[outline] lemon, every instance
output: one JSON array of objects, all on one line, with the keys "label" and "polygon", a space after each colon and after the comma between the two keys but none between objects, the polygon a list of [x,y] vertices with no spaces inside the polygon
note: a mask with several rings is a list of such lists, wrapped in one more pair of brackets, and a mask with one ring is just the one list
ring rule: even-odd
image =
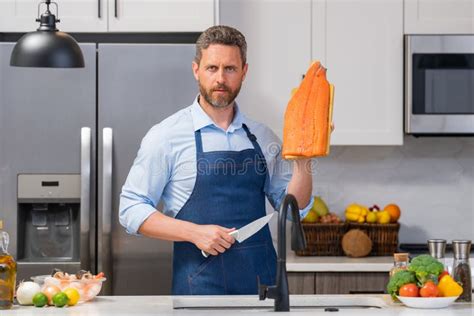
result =
[{"label": "lemon", "polygon": [[377,220],[377,216],[375,212],[370,212],[367,214],[366,221],[369,223],[375,223]]},{"label": "lemon", "polygon": [[63,292],[66,294],[69,300],[68,303],[69,306],[73,306],[77,304],[80,298],[80,295],[76,288],[66,288]]},{"label": "lemon", "polygon": [[65,306],[68,302],[68,297],[64,292],[60,292],[56,294],[55,294],[52,299],[53,303],[56,307],[61,307]]},{"label": "lemon", "polygon": [[377,220],[379,224],[386,224],[390,222],[390,214],[386,211],[380,211],[382,212],[377,212],[381,215],[377,214]]},{"label": "lemon", "polygon": [[48,302],[48,299],[46,295],[41,292],[40,292],[36,294],[35,294],[32,300],[33,304],[37,307],[41,307],[45,306]]}]

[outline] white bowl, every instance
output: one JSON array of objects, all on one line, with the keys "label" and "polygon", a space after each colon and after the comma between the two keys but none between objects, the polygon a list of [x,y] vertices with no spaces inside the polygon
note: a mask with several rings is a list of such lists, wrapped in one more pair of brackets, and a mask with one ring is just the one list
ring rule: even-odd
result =
[{"label": "white bowl", "polygon": [[402,303],[408,307],[426,309],[435,309],[444,308],[449,306],[454,303],[454,301],[460,296],[444,297],[410,297],[396,296]]}]

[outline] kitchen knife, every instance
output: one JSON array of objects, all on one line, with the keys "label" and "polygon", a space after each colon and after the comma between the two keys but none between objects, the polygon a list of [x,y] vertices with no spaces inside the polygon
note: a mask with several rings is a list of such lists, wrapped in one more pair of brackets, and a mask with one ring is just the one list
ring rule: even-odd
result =
[{"label": "kitchen knife", "polygon": [[[247,239],[252,236],[265,226],[271,219],[275,213],[276,212],[274,212],[270,214],[262,217],[244,226],[237,230],[230,232],[229,235],[233,237],[240,243],[241,243]],[[207,258],[209,254],[203,251],[201,251],[202,255]]]}]

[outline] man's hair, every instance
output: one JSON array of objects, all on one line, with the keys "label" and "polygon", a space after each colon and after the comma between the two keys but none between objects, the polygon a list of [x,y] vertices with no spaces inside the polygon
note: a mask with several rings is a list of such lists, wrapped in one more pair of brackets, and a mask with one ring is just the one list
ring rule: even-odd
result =
[{"label": "man's hair", "polygon": [[239,48],[242,61],[242,66],[246,64],[246,58],[247,44],[244,36],[241,32],[234,28],[227,26],[221,25],[213,26],[204,31],[199,37],[196,43],[196,52],[194,60],[199,66],[200,61],[202,57],[202,50],[207,49],[210,45],[214,44],[218,44],[232,46],[236,46]]}]

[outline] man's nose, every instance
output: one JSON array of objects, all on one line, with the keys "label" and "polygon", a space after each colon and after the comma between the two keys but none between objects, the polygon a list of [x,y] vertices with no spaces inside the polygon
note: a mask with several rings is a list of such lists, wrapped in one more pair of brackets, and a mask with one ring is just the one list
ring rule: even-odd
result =
[{"label": "man's nose", "polygon": [[226,83],[225,82],[225,74],[224,69],[219,69],[218,73],[217,71],[216,81],[220,84]]}]

